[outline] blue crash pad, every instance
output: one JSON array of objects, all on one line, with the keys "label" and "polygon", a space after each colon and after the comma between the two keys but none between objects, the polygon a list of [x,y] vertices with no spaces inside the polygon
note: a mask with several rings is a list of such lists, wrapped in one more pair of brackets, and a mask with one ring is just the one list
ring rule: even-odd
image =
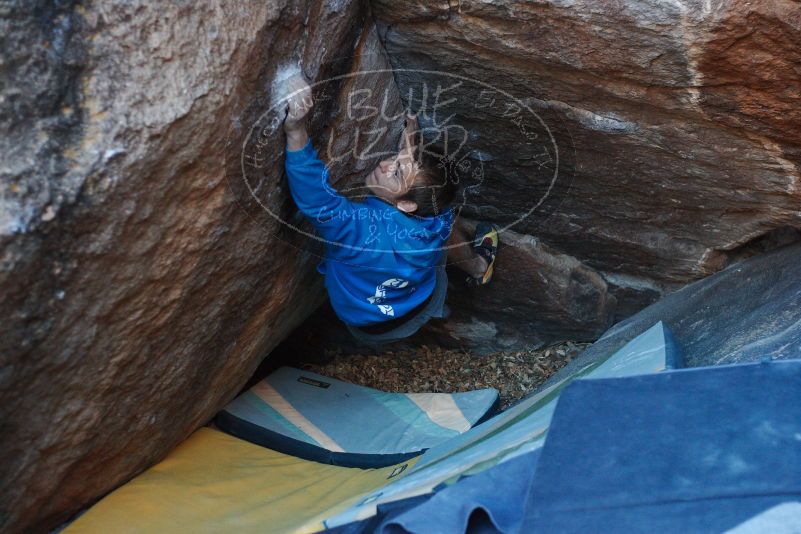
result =
[{"label": "blue crash pad", "polygon": [[542,449],[537,449],[474,475],[463,478],[454,484],[440,489],[429,500],[385,521],[378,532],[389,534],[395,532],[465,532],[469,531],[504,532],[518,532],[522,521],[527,493]]},{"label": "blue crash pad", "polygon": [[216,418],[215,422],[221,430],[256,444],[305,459],[349,467],[378,467],[391,465],[421,454],[429,448],[459,435],[493,413],[498,401],[498,390],[488,389],[453,394],[433,393],[387,393],[337,380],[313,373],[287,367],[282,367],[231,402]]},{"label": "blue crash pad", "polygon": [[382,533],[380,534],[443,532],[451,533],[472,532],[518,532],[523,516],[528,489],[540,454],[542,449],[536,449],[474,475],[464,477],[452,485],[442,485],[436,489],[435,493],[409,498],[379,506],[375,516],[362,521],[327,530],[332,534]]},{"label": "blue crash pad", "polygon": [[523,525],[523,532],[724,532],[771,509],[801,497],[801,361],[793,360],[692,369],[617,379],[583,380],[574,382],[563,391],[533,481]]}]

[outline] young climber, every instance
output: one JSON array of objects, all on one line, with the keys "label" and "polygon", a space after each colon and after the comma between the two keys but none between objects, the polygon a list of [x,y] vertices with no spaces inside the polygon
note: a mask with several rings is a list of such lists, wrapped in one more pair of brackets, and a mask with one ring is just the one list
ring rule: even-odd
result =
[{"label": "young climber", "polygon": [[473,241],[468,243],[465,231],[455,225],[453,210],[448,206],[455,199],[457,186],[452,179],[443,178],[424,157],[416,157],[419,128],[415,117],[407,116],[398,155],[380,162],[366,177],[365,184],[370,194],[362,202],[353,202],[334,190],[328,182],[328,169],[318,158],[305,127],[304,120],[313,104],[310,86],[299,74],[288,81],[287,90],[289,94],[284,125],[287,141],[285,165],[291,194],[300,211],[309,218],[325,245],[325,256],[317,270],[323,274],[330,301],[335,312],[357,339],[366,342],[384,343],[407,337],[415,332],[431,318],[443,318],[448,314],[444,301],[448,281],[445,273],[446,245],[450,245],[447,256],[450,261],[467,273],[467,284],[478,286],[488,283],[492,275],[498,242],[497,227],[486,223],[478,223]]}]

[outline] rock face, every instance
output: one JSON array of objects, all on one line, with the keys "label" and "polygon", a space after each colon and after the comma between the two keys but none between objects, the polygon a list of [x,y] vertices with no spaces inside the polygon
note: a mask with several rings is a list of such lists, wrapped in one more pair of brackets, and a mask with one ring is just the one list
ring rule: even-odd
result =
[{"label": "rock face", "polygon": [[[377,0],[371,5],[404,102],[421,113],[421,125],[465,140],[456,159],[480,169],[481,179],[469,185],[463,215],[496,222],[506,230],[494,286],[469,292],[452,283],[449,292],[450,320],[430,325],[405,344],[436,343],[482,350],[546,343],[567,338],[592,340],[612,323],[628,317],[664,294],[774,245],[798,239],[801,226],[801,113],[797,104],[801,99],[801,5],[792,2],[698,1],[655,2],[625,1],[614,5],[594,0],[575,2],[547,1],[434,2]],[[321,344],[335,342],[354,351],[330,316],[313,323],[332,333]]]},{"label": "rock face", "polygon": [[[295,210],[283,182],[283,135],[269,110],[277,76],[300,63],[309,79],[320,80],[381,63],[381,47],[360,3],[307,1],[178,3],[155,6],[145,2],[10,2],[0,5],[2,45],[0,119],[2,127],[0,173],[0,422],[0,531],[46,530],[159,459],[235,395],[261,359],[325,298],[314,255],[290,245],[297,237],[255,202],[292,222]],[[336,122],[342,102],[336,85],[328,85],[311,123],[314,134],[337,130],[347,145],[349,132]],[[343,157],[337,163],[343,175],[355,174],[367,163]],[[270,127],[259,129],[260,161],[253,160],[252,127],[265,119]],[[395,88],[386,72],[370,79],[372,89]],[[245,196],[244,176],[254,193]]]},{"label": "rock face", "polygon": [[435,335],[438,342],[450,346],[468,347],[476,351],[512,349],[525,345],[540,345],[558,339],[581,340],[594,340],[609,327],[617,301],[600,274],[572,257],[555,251],[534,237],[508,231],[502,234],[501,244],[503,255],[497,258],[497,270],[491,283],[485,287],[466,289],[460,282],[464,275],[454,268],[450,273],[451,284],[448,302],[452,314],[446,321],[429,325],[424,334]]},{"label": "rock face", "polygon": [[663,321],[675,336],[684,356],[684,366],[691,367],[801,358],[801,308],[797,305],[801,297],[801,243],[795,243],[732,265],[718,273],[693,283],[668,295],[608,330],[603,336],[539,387],[537,391],[542,391],[573,373],[613,353],[658,322]]},{"label": "rock face", "polygon": [[[486,162],[480,200],[467,207],[471,216],[513,225],[514,231],[535,236],[603,273],[665,284],[682,284],[723,268],[730,254],[775,229],[801,226],[801,109],[798,105],[801,89],[801,6],[794,1],[705,1],[647,2],[628,0],[614,4],[592,0],[573,2],[551,1],[432,2],[376,0],[372,7],[393,66],[402,70],[396,76],[402,96],[432,80],[431,70],[459,75],[491,84],[483,101],[473,97],[469,81],[447,93],[452,100],[439,111],[472,131],[471,146]],[[512,113],[503,107],[509,99],[502,92],[514,95],[547,123],[564,155],[557,199],[520,218],[538,199],[546,176],[531,164]],[[545,140],[540,145],[553,152]]]},{"label": "rock face", "polygon": [[[472,292],[451,288],[451,319],[429,326],[417,339],[489,350],[565,338],[590,339],[667,291],[723,268],[729,262],[797,237],[801,221],[801,71],[801,5],[788,1],[711,0],[572,2],[375,0],[370,8],[379,30],[374,30],[365,4],[356,0],[234,1],[159,4],[117,0],[93,3],[21,1],[0,4],[0,128],[0,320],[4,326],[0,340],[0,529],[47,529],[157,460],[235,395],[262,357],[325,299],[321,276],[313,271],[320,248],[289,198],[282,177],[283,140],[276,98],[282,77],[299,67],[315,84],[316,106],[310,129],[339,186],[349,189],[395,143],[404,104],[423,111],[420,123],[430,131],[448,132],[435,146],[454,144],[465,179],[464,216],[495,221],[507,227],[495,285]],[[374,152],[350,151],[367,140]],[[387,116],[351,112],[380,108]]]}]

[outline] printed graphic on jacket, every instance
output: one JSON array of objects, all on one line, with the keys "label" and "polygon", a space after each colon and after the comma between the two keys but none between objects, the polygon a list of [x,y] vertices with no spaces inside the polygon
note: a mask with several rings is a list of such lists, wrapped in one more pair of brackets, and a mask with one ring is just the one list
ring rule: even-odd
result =
[{"label": "printed graphic on jacket", "polygon": [[[409,281],[398,278],[390,278],[376,287],[375,294],[367,298],[367,301],[378,306],[378,308],[384,315],[393,316],[395,315],[394,309],[391,305],[383,303],[387,300],[387,289],[401,289],[405,288],[409,285]],[[413,292],[416,288],[412,287],[409,293]]]}]

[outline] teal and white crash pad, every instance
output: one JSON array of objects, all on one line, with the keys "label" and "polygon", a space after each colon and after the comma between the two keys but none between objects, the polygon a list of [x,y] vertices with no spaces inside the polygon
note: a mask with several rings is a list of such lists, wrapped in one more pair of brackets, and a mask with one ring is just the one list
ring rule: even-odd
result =
[{"label": "teal and white crash pad", "polygon": [[388,393],[288,367],[282,367],[235,399],[216,416],[215,424],[223,431],[252,443],[308,460],[348,467],[380,467],[394,464],[421,454],[430,448],[458,436],[493,414],[497,406],[499,394],[494,388],[453,394],[435,393]]}]

